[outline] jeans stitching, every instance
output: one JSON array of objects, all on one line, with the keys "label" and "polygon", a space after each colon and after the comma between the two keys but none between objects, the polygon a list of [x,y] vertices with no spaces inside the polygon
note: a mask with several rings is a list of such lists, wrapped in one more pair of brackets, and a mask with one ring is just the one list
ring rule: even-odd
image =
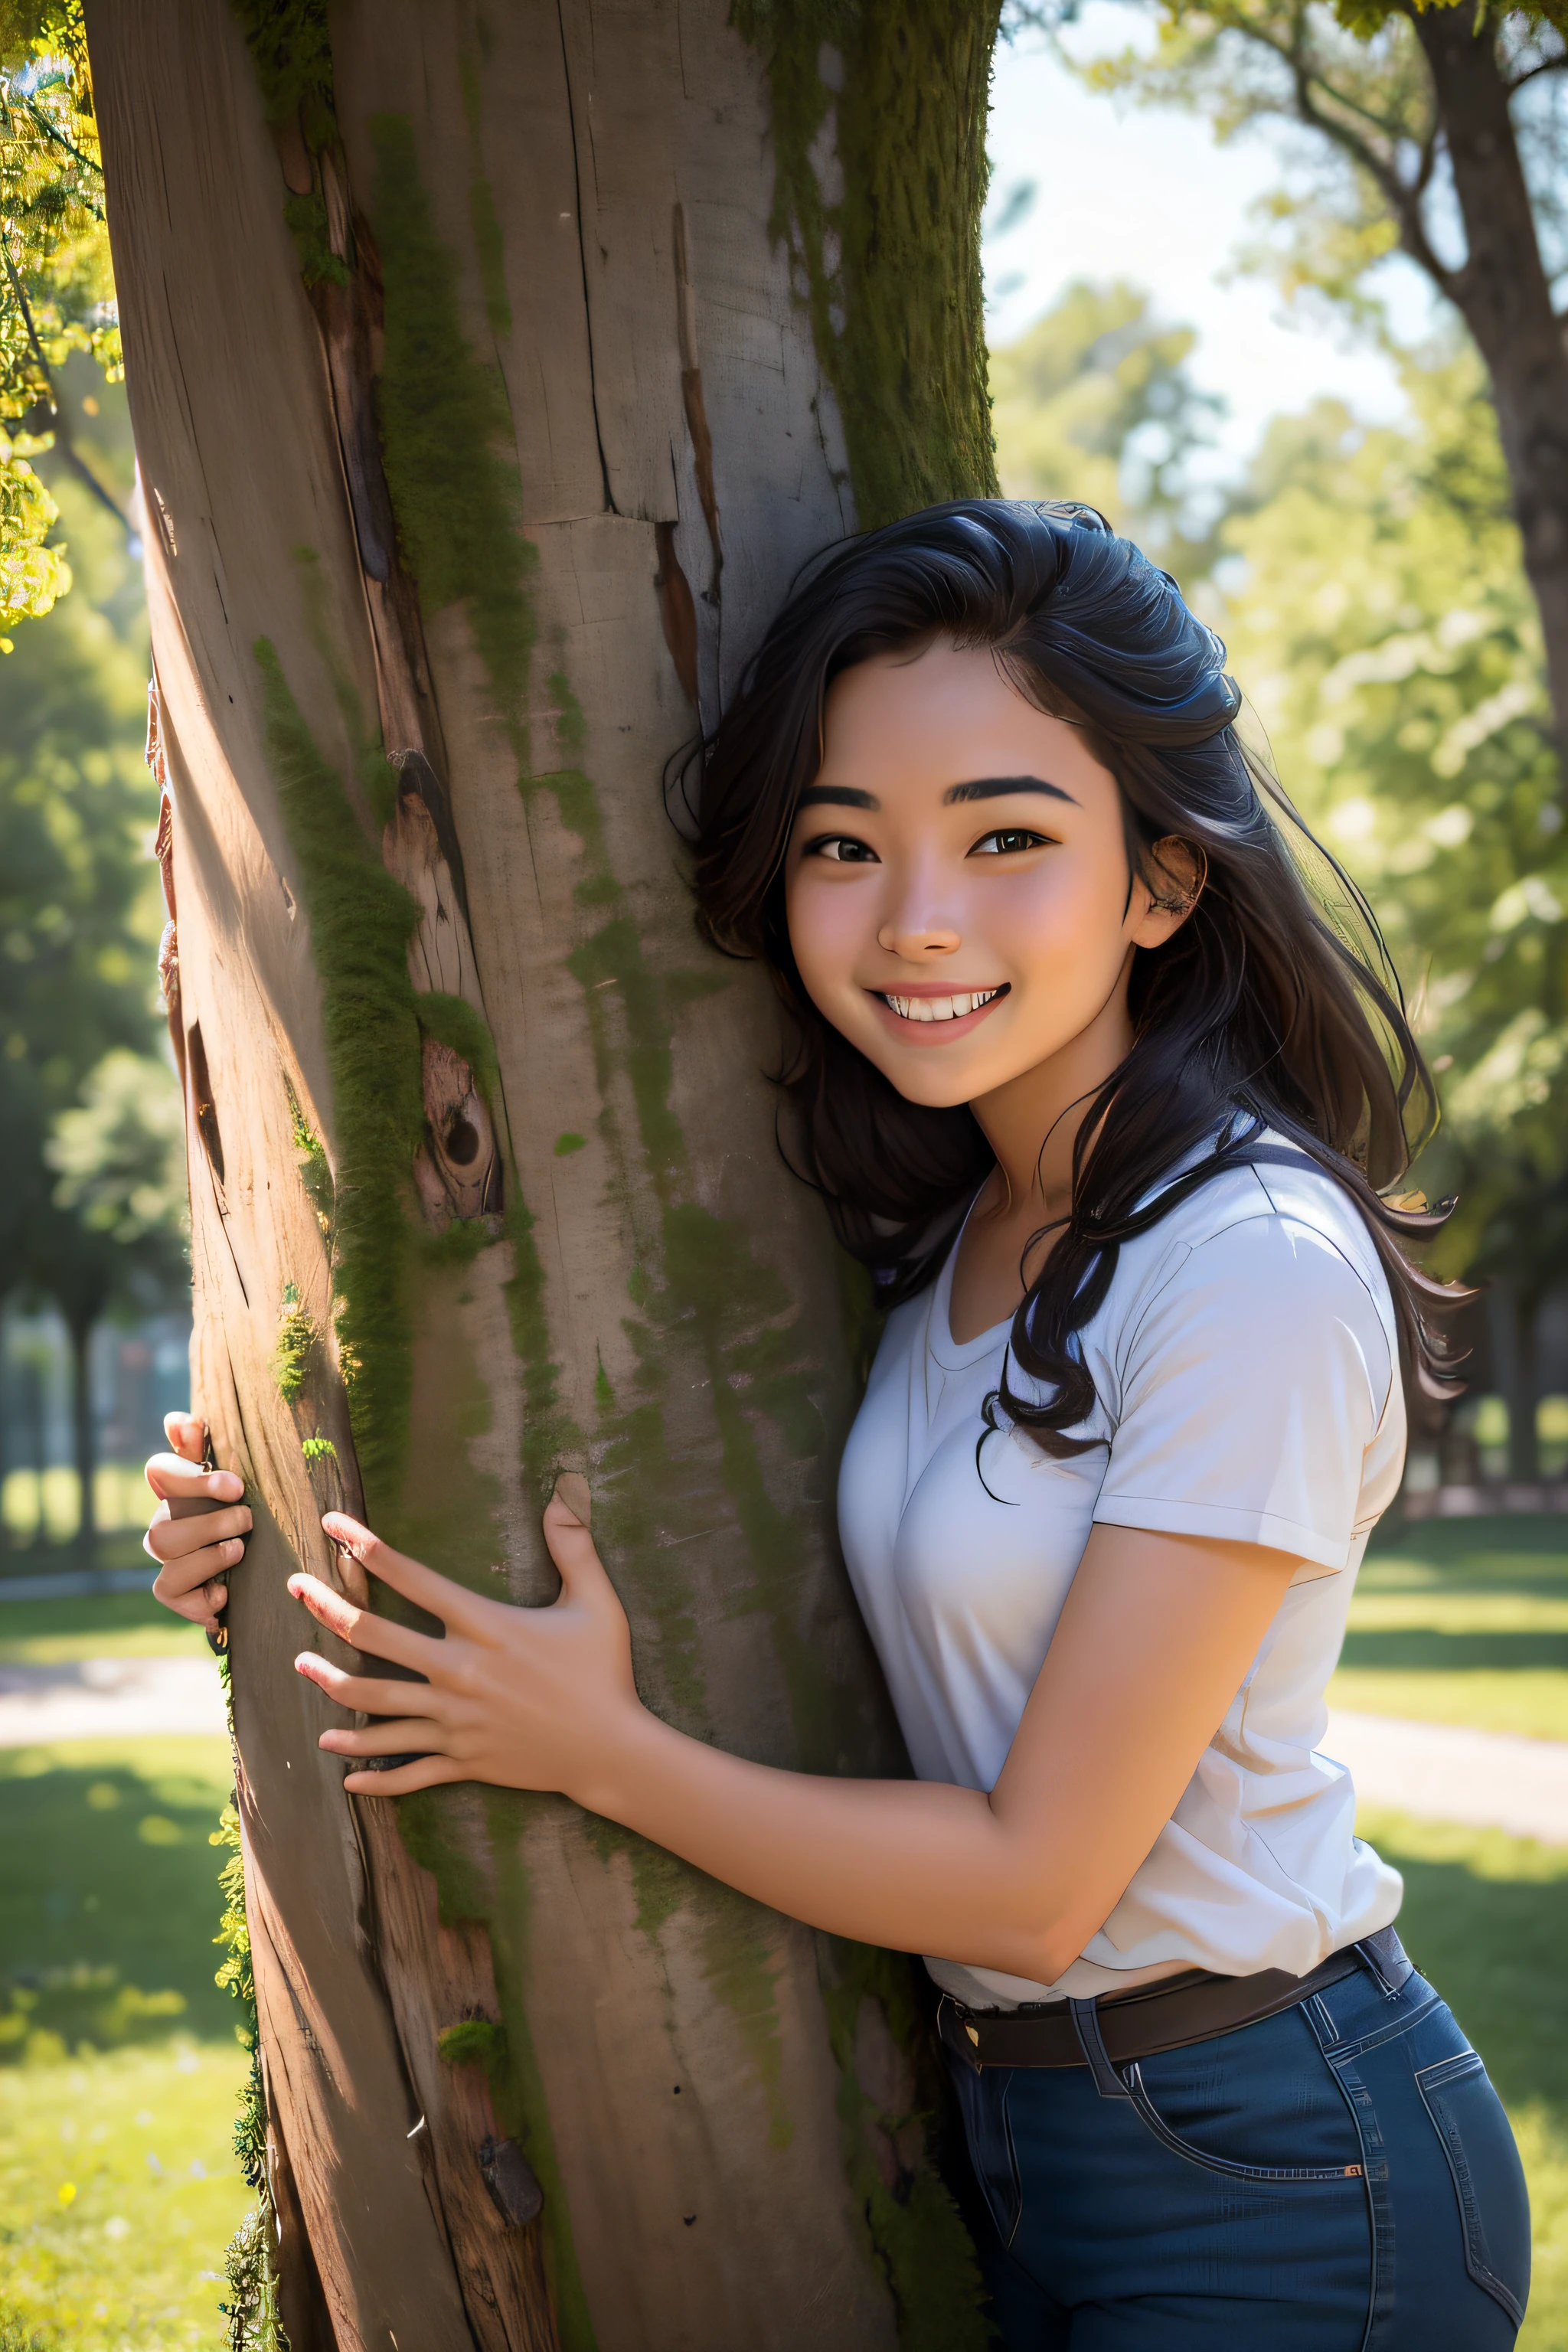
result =
[{"label": "jeans stitching", "polygon": [[1123,2079],[1140,2118],[1156,2139],[1173,2153],[1209,2170],[1235,2179],[1262,2182],[1306,2184],[1344,2179],[1354,2177],[1354,2167],[1267,2167],[1247,2165],[1213,2156],[1183,2138],[1165,2123],[1145,2085],[1139,2064],[1134,2061]]},{"label": "jeans stitching", "polygon": [[1517,2326],[1522,2325],[1524,2311],[1516,2295],[1485,2259],[1485,2230],[1462,2142],[1434,2107],[1427,2090],[1439,2093],[1454,2082],[1486,2074],[1479,2053],[1467,2050],[1416,2072],[1415,2077],[1424,2107],[1442,2146],[1460,2210],[1467,2270],[1499,2302]]},{"label": "jeans stitching", "polygon": [[1394,2228],[1387,2162],[1371,2090],[1345,2055],[1336,2061],[1324,2052],[1325,2059],[1349,2109],[1362,2152],[1363,2186],[1367,2203],[1370,2246],[1368,2311],[1361,2352],[1371,2352],[1382,2323],[1394,2317]]},{"label": "jeans stitching", "polygon": [[1023,2219],[1024,2200],[1022,2174],[1014,2137],[1010,2109],[1011,2073],[1003,2092],[1001,2104],[1005,2139],[1012,2184],[1014,2212],[1012,2226],[1004,2242],[1009,2253]]},{"label": "jeans stitching", "polygon": [[[1432,1990],[1427,2000],[1404,2018],[1394,2020],[1375,2031],[1351,2040],[1336,2038],[1323,2048],[1323,2055],[1330,2063],[1359,2056],[1405,2034],[1434,2008],[1442,2006],[1441,1995]],[[1333,2021],[1325,2009],[1322,2013],[1331,2027]],[[1322,2032],[1315,2026],[1321,2042]]]}]

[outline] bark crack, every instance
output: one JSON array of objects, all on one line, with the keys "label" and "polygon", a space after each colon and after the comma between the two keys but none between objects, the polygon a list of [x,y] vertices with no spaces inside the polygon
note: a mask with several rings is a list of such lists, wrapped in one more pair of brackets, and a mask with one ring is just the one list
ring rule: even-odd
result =
[{"label": "bark crack", "polygon": [[567,100],[566,114],[572,146],[577,237],[588,353],[589,386],[596,449],[600,464],[605,512],[619,514],[612,489],[600,419],[591,292],[585,241],[582,162],[577,131],[576,111],[563,2],[557,0],[557,19]]}]

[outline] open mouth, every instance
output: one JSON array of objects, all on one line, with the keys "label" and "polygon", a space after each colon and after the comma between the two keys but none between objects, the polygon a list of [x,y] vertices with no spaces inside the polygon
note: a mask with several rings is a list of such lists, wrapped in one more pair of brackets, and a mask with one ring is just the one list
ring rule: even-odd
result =
[{"label": "open mouth", "polygon": [[931,1024],[959,1020],[979,1010],[1007,992],[1005,984],[998,988],[942,995],[903,996],[889,992],[881,992],[882,1001],[895,1015],[901,1019],[919,1024]]}]

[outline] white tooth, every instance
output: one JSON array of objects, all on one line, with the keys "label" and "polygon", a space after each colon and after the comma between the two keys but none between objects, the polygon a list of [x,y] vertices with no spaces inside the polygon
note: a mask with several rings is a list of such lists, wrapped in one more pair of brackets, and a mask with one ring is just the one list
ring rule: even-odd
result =
[{"label": "white tooth", "polygon": [[910,1003],[910,1015],[920,1022],[928,1023],[933,1020],[935,1016],[930,999],[911,999]]},{"label": "white tooth", "polygon": [[958,994],[952,999],[954,1017],[963,1017],[972,1011],[975,1000],[971,994]]}]

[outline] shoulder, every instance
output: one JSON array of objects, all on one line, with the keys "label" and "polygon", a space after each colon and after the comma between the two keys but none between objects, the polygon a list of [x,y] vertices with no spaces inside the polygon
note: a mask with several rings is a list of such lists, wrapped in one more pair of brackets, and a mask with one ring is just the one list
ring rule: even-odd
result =
[{"label": "shoulder", "polygon": [[1176,1204],[1147,1232],[1123,1244],[1107,1305],[1124,1345],[1152,1319],[1163,1322],[1179,1305],[1190,1315],[1202,1300],[1211,1316],[1243,1316],[1259,1330],[1304,1338],[1328,1321],[1349,1326],[1371,1358],[1397,1355],[1397,1329],[1388,1280],[1368,1227],[1353,1200],[1332,1177],[1314,1168],[1249,1163],[1215,1178]]}]

